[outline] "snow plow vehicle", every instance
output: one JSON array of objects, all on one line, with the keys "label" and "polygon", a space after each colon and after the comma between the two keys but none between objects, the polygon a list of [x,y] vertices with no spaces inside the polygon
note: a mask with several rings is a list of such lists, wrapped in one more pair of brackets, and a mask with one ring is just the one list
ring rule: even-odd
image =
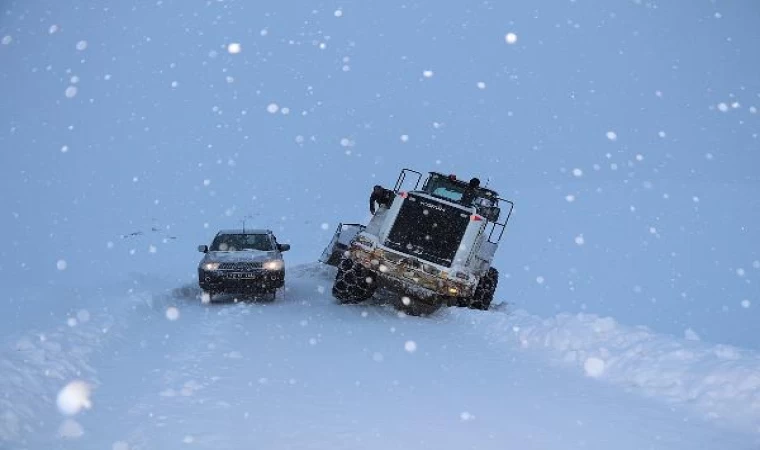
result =
[{"label": "snow plow vehicle", "polygon": [[[331,293],[340,304],[359,303],[372,298],[379,287],[392,293],[388,300],[398,309],[410,315],[428,315],[443,306],[458,306],[486,310],[490,307],[498,282],[498,270],[491,266],[494,256],[514,207],[514,202],[500,198],[496,191],[479,186],[479,182],[465,182],[453,176],[430,171],[420,189],[421,172],[403,168],[397,180],[390,205],[380,206],[367,225],[355,224],[339,225],[320,261],[338,267]],[[503,215],[502,204],[507,209]]]}]

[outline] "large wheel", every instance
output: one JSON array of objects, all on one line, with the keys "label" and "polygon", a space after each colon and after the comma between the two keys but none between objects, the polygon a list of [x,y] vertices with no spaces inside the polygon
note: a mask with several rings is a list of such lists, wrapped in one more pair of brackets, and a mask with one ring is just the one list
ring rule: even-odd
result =
[{"label": "large wheel", "polygon": [[469,305],[470,308],[484,310],[488,310],[493,299],[496,288],[498,284],[498,270],[492,267],[487,272],[480,280],[471,301]]},{"label": "large wheel", "polygon": [[342,304],[353,303],[357,303],[371,298],[376,289],[376,285],[372,276],[372,272],[363,267],[362,265],[353,261],[349,258],[343,258],[338,264],[338,269],[332,291],[333,296]]}]

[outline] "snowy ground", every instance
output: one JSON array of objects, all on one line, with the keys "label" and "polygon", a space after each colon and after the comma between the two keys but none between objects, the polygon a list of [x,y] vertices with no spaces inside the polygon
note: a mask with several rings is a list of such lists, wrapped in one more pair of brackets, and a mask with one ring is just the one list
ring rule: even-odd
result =
[{"label": "snowy ground", "polygon": [[[329,292],[333,270],[315,263],[289,268],[286,296],[273,303],[229,302],[202,306],[191,283],[141,276],[121,285],[67,291],[25,290],[12,291],[2,314],[13,319],[3,335],[0,353],[0,448],[65,448],[134,449],[204,448],[335,448],[695,449],[757,449],[760,445],[760,355],[752,351],[656,334],[646,329],[621,326],[611,318],[566,314],[544,319],[503,306],[488,312],[446,308],[430,318],[401,317],[385,306],[335,306]],[[64,390],[66,385],[79,379],[91,387],[91,393]],[[33,330],[21,325],[38,316],[42,305],[49,314],[36,318]]]}]

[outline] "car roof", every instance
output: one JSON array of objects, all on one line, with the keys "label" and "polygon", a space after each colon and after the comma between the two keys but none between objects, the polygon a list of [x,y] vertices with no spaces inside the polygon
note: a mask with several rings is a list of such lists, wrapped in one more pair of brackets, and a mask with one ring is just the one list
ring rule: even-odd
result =
[{"label": "car roof", "polygon": [[[500,194],[494,190],[480,185],[477,189],[481,191],[490,192],[492,196],[496,197]],[[450,180],[454,183],[463,186],[467,186],[469,181],[463,179],[455,178],[454,180]],[[432,171],[428,174],[434,175],[441,176],[439,177],[449,178],[450,175],[448,175],[438,172]]]},{"label": "car roof", "polygon": [[225,230],[220,230],[216,235],[227,234],[272,234],[272,231],[268,229],[227,229]]}]

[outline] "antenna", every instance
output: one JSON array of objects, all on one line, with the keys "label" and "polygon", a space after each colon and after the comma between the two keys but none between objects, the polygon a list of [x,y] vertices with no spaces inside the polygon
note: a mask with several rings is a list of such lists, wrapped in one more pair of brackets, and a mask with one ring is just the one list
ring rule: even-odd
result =
[{"label": "antenna", "polygon": [[245,232],[245,226],[246,218],[254,218],[254,216],[252,215],[245,215],[241,221],[242,223],[242,230],[244,234]]}]

